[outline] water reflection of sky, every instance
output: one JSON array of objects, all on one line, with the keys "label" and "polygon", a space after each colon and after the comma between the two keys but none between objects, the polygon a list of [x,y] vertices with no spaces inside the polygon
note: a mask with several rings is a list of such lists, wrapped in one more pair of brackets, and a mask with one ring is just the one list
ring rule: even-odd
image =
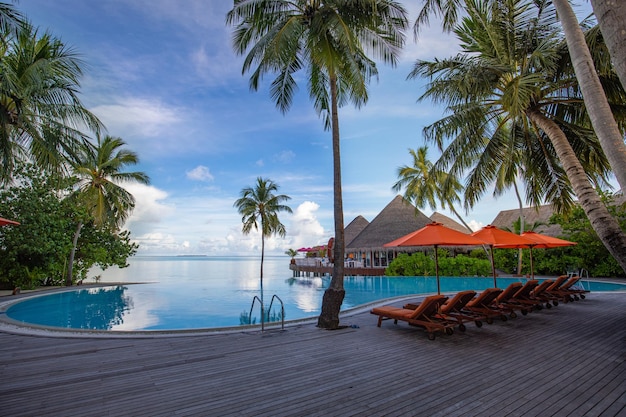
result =
[{"label": "water reflection of sky", "polygon": [[[115,285],[97,289],[70,291],[31,299],[11,307],[7,313],[10,318],[41,325],[87,329],[129,330],[166,330],[221,327],[241,325],[242,316],[248,317],[253,298],[260,295],[259,260],[255,258],[133,258],[128,269],[104,271],[100,282],[142,282],[137,285]],[[264,276],[264,299],[267,307],[273,295],[277,295],[285,303],[285,316],[286,320],[317,316],[320,312],[323,293],[329,282],[329,277],[292,277],[288,267],[288,258],[270,258],[265,261]],[[435,278],[346,277],[344,283],[346,294],[342,308],[346,309],[380,299],[405,295],[436,292],[437,284]],[[443,277],[441,281],[442,292],[447,293],[467,288],[479,290],[493,286],[493,278],[457,278]],[[499,279],[498,286],[503,287],[515,279]],[[257,323],[260,308],[256,303],[253,316]],[[280,311],[280,303],[274,301],[274,313]]]}]

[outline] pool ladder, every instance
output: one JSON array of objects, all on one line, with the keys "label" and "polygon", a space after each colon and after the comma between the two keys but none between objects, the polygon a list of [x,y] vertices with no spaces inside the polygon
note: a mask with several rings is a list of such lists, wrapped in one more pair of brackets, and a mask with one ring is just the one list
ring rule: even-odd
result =
[{"label": "pool ladder", "polygon": [[[261,311],[261,330],[264,331],[265,313],[264,305],[262,300],[258,296],[254,296],[251,307],[249,315],[249,323],[251,323],[252,314],[254,307],[256,301],[258,301],[260,305]],[[276,298],[280,302],[281,306],[281,330],[284,330],[284,318],[285,314],[284,305],[283,301],[275,293],[271,299],[269,307],[267,311],[270,312],[274,301]]]}]

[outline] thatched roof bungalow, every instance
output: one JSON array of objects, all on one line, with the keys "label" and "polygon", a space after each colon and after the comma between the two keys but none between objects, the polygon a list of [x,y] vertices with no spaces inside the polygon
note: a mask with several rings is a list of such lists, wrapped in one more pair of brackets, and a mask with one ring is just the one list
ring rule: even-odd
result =
[{"label": "thatched roof bungalow", "polygon": [[383,248],[383,245],[405,235],[421,228],[432,221],[402,196],[396,196],[362,231],[346,245],[346,252],[347,256],[364,263],[364,266],[387,266],[389,248]]},{"label": "thatched roof bungalow", "polygon": [[344,230],[344,238],[347,245],[353,240],[369,225],[369,221],[366,220],[363,216],[359,215],[346,226]]},{"label": "thatched roof bungalow", "polygon": [[[554,224],[549,224],[550,217],[555,213],[552,205],[542,205],[537,208],[531,207],[523,208],[522,210],[524,217],[525,225],[531,225],[534,223],[542,223],[544,224],[539,226],[533,231],[555,237],[560,237],[563,233],[560,225]],[[512,229],[514,224],[520,217],[520,209],[502,210],[496,217],[491,224],[502,229]]]},{"label": "thatched roof bungalow", "polygon": [[432,221],[440,223],[447,227],[462,233],[472,233],[473,231],[467,228],[463,225],[451,218],[440,213],[436,212],[429,217]]}]

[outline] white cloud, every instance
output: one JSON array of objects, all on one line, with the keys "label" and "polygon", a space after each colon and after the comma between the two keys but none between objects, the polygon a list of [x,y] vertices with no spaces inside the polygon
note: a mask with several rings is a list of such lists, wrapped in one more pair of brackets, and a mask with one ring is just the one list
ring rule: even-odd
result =
[{"label": "white cloud", "polygon": [[125,132],[124,135],[151,137],[158,136],[163,130],[183,121],[176,115],[181,113],[179,110],[166,106],[158,99],[129,97],[129,98],[118,98],[116,103],[99,105],[90,110],[104,122],[110,132]]},{"label": "white cloud", "polygon": [[283,164],[287,164],[291,162],[295,159],[296,155],[293,151],[287,150],[288,151],[283,151],[275,155],[274,156],[274,160],[279,163]]},{"label": "white cloud", "polygon": [[328,238],[329,232],[326,232],[320,223],[316,214],[320,207],[317,203],[310,201],[305,201],[295,209],[291,219],[291,224],[288,230],[288,234],[290,238],[289,243],[295,249],[304,246],[310,246],[315,245]]},{"label": "white cloud", "polygon": [[174,212],[174,207],[163,202],[169,197],[166,192],[155,187],[141,184],[128,184],[123,187],[134,196],[136,203],[134,210],[127,222],[126,227],[136,234],[142,234],[154,228],[156,224],[160,223],[170,214]]},{"label": "white cloud", "polygon": [[196,181],[211,182],[214,180],[214,176],[210,172],[208,167],[200,165],[195,168],[191,170],[186,172],[187,178]]},{"label": "white cloud", "polygon": [[472,220],[468,222],[468,224],[472,230],[473,231],[477,231],[481,229],[484,225],[483,223],[475,220]]}]

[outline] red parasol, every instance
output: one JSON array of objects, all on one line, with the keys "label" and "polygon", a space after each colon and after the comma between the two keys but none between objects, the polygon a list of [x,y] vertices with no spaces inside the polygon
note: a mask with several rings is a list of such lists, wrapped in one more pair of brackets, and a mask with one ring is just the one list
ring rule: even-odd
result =
[{"label": "red parasol", "polygon": [[[496,271],[494,262],[493,251],[494,246],[497,248],[504,248],[505,246],[508,248],[530,248],[534,243],[533,241],[520,235],[499,229],[492,225],[488,225],[470,235],[482,240],[490,247],[491,257],[491,262],[495,287],[497,287],[496,278]],[[531,271],[532,269],[532,263],[531,265]]]},{"label": "red parasol", "polygon": [[412,246],[434,246],[435,252],[436,275],[437,281],[437,287],[438,295],[440,292],[439,273],[437,247],[442,246],[482,246],[484,242],[474,237],[447,227],[440,223],[433,222],[416,231],[383,245],[385,247]]},{"label": "red parasol", "polygon": [[530,251],[530,260],[531,278],[534,278],[533,257],[532,252],[533,248],[550,248],[570,246],[576,245],[577,243],[545,235],[530,231],[526,232],[523,232],[520,236],[533,242],[531,245],[525,246],[500,245],[500,244],[495,245],[496,248],[513,248],[528,247]]}]

